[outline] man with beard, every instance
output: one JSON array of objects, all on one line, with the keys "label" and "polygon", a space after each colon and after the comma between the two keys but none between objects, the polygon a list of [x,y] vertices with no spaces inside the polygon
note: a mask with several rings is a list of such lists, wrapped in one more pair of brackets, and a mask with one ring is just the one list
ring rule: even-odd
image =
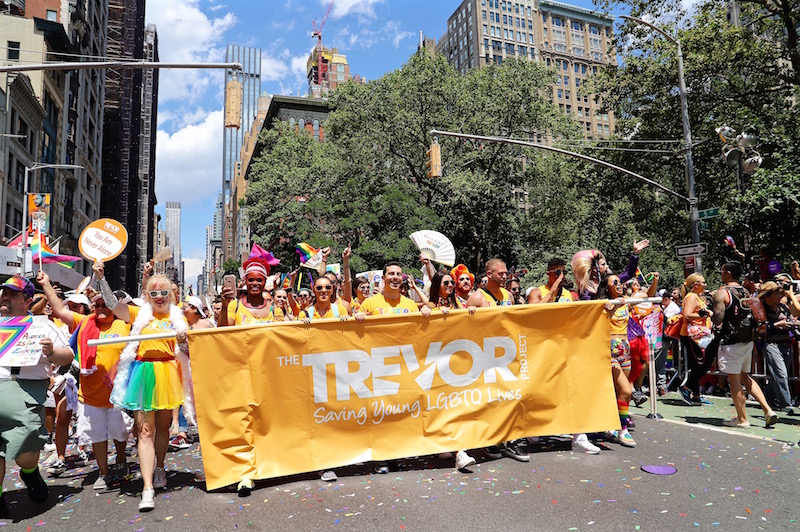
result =
[{"label": "man with beard", "polygon": [[[74,356],[64,337],[50,321],[45,326],[45,335],[39,342],[42,349],[36,364],[32,366],[16,367],[0,366],[0,469],[5,477],[6,459],[14,459],[20,468],[19,477],[26,485],[29,498],[35,503],[42,503],[48,498],[48,488],[41,476],[38,466],[39,453],[47,439],[47,433],[44,427],[44,406],[52,365],[61,366],[70,364]],[[34,293],[34,286],[29,280],[19,276],[13,276],[0,286],[0,317],[27,317]],[[5,518],[9,514],[0,483],[0,518]]]},{"label": "man with beard", "polygon": [[474,276],[464,264],[458,264],[451,270],[451,274],[456,283],[455,288],[455,295],[461,309],[468,307],[467,303],[474,284]]}]

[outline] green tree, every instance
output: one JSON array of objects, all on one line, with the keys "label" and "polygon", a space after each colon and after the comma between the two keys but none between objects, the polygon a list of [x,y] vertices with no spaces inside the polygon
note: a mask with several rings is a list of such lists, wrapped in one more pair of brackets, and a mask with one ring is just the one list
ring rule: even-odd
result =
[{"label": "green tree", "polygon": [[224,275],[234,275],[239,276],[239,269],[242,264],[234,259],[230,258],[224,261],[223,265],[223,269]]}]

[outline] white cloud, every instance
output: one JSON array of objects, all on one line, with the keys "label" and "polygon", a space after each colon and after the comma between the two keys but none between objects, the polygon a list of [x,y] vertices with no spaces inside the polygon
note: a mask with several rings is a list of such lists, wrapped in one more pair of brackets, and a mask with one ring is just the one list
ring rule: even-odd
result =
[{"label": "white cloud", "polygon": [[196,289],[197,287],[197,276],[201,274],[205,262],[202,251],[197,250],[193,250],[193,257],[186,256],[182,257],[184,265],[184,278],[185,284],[194,286],[193,287],[194,294],[197,295]]},{"label": "white cloud", "polygon": [[[150,0],[147,5],[147,22],[157,25],[159,44],[159,57],[161,62],[223,62],[225,48],[221,45],[224,33],[236,23],[236,17],[229,12],[223,14],[221,5],[212,6],[214,11],[220,11],[219,15],[211,18],[200,10],[199,0]],[[223,78],[221,71],[214,76],[203,70],[164,70],[160,71],[159,96],[160,103],[172,100],[195,101],[202,96],[209,86],[221,86]]]},{"label": "white cloud", "polygon": [[292,93],[298,95],[306,90],[306,68],[309,51],[299,55],[293,56],[287,48],[276,52],[272,52],[262,51],[261,73],[262,81],[277,81],[281,85],[283,94]]},{"label": "white cloud", "polygon": [[[338,19],[351,14],[359,16],[359,20],[366,19],[372,19],[376,17],[375,10],[375,6],[384,2],[384,0],[339,0],[333,3],[333,8],[331,12],[331,16]],[[330,2],[329,0],[320,0],[320,3],[326,10]]]},{"label": "white cloud", "polygon": [[172,134],[160,129],[157,134],[158,153],[156,159],[156,193],[159,204],[164,205],[168,201],[179,201],[188,206],[208,198],[215,198],[221,186],[222,174],[223,111],[197,113],[206,115],[202,121],[186,126]]},{"label": "white cloud", "polygon": [[381,44],[391,42],[394,47],[398,48],[403,40],[413,36],[413,32],[400,29],[401,25],[399,21],[389,21],[377,30],[371,29],[371,26],[361,27],[354,33],[346,26],[338,31],[333,39],[334,45],[344,44],[343,48],[349,48],[351,49],[355,47],[368,48]]}]

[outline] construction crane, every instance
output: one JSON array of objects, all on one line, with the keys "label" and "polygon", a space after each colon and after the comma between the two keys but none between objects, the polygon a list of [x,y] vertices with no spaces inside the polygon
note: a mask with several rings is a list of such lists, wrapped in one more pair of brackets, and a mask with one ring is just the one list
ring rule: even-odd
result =
[{"label": "construction crane", "polygon": [[316,84],[321,85],[323,77],[322,45],[322,31],[326,21],[331,11],[334,1],[335,0],[331,0],[323,19],[319,27],[317,27],[316,22],[312,20],[312,25],[314,30],[311,35],[312,37],[317,39],[316,49],[317,63],[317,75]]}]

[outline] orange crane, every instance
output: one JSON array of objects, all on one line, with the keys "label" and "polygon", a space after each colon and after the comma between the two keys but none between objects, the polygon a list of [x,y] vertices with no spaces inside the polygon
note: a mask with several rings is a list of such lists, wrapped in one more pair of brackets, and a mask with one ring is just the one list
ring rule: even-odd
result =
[{"label": "orange crane", "polygon": [[316,50],[317,60],[317,78],[316,83],[320,86],[323,78],[323,68],[327,74],[327,66],[323,67],[322,54],[322,31],[326,21],[331,11],[334,1],[335,0],[331,0],[323,19],[319,27],[316,24],[312,19],[312,25],[314,30],[311,34],[312,38],[317,38]]}]

